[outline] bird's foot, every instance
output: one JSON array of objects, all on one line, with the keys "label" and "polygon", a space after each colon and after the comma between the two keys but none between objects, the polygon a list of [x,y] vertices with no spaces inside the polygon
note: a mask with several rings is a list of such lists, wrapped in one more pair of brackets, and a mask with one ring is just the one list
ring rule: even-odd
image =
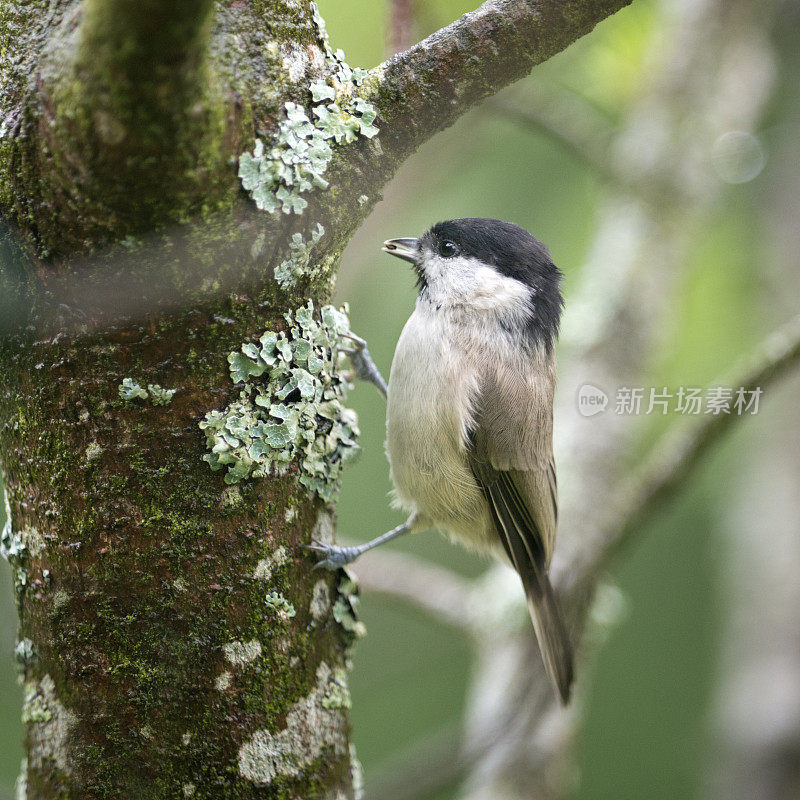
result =
[{"label": "bird's foot", "polygon": [[387,393],[387,386],[385,381],[374,363],[368,350],[366,341],[349,330],[344,336],[352,342],[352,347],[342,348],[349,358],[356,378],[373,383],[385,397]]},{"label": "bird's foot", "polygon": [[359,547],[355,546],[340,546],[323,543],[312,539],[312,543],[305,548],[320,554],[320,559],[314,568],[322,568],[330,570],[335,570],[345,566],[356,560],[363,550]]}]

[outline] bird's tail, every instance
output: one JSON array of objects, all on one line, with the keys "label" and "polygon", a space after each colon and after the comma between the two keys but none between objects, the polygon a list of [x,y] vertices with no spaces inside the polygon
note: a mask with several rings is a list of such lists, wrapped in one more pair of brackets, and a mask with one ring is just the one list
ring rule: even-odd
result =
[{"label": "bird's tail", "polygon": [[569,700],[571,686],[573,682],[573,651],[565,625],[557,604],[555,594],[546,572],[536,569],[536,588],[525,585],[531,617],[540,648],[546,671],[562,703],[566,705]]}]

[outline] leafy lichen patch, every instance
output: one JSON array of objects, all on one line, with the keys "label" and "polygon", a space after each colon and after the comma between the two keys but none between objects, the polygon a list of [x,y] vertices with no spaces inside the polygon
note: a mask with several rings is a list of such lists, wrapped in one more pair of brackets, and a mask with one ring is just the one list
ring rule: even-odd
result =
[{"label": "leafy lichen patch", "polygon": [[148,396],[147,390],[131,378],[128,377],[123,379],[118,388],[118,393],[121,399],[128,401],[132,401],[138,399],[146,400]]},{"label": "leafy lichen patch", "polygon": [[170,404],[178,389],[166,389],[157,384],[148,384],[147,389],[143,388],[139,383],[129,377],[124,379],[118,388],[118,393],[121,399],[126,401],[143,400],[150,399],[154,405],[161,406],[165,406]]},{"label": "leafy lichen patch", "polygon": [[278,776],[296,777],[307,767],[322,756],[342,757],[348,753],[348,747],[342,724],[342,707],[326,707],[325,700],[331,690],[331,683],[335,683],[335,677],[329,666],[324,661],[317,669],[315,686],[309,694],[294,705],[287,715],[285,728],[277,733],[264,729],[258,731],[240,747],[238,757],[239,773],[256,786],[267,786]]},{"label": "leafy lichen patch", "polygon": [[[323,177],[334,154],[332,144],[343,145],[356,141],[359,135],[372,139],[380,132],[375,123],[377,112],[370,102],[355,92],[368,76],[367,70],[349,68],[341,50],[332,53],[325,38],[325,51],[332,73],[328,82],[318,80],[312,83],[310,112],[303,106],[290,101],[284,104],[285,117],[280,124],[272,145],[268,150],[261,139],[257,139],[252,153],[246,152],[240,156],[239,175],[244,189],[248,191],[259,209],[274,213],[280,210],[284,213],[302,213],[309,203],[302,195],[315,189],[326,189],[329,183]],[[292,56],[289,60],[289,69],[295,68],[301,74],[305,74],[305,63]]]},{"label": "leafy lichen patch", "polygon": [[199,424],[205,432],[209,452],[203,457],[214,470],[226,468],[225,481],[230,484],[271,474],[284,474],[293,460],[299,467],[299,483],[329,503],[338,495],[343,467],[357,456],[359,450],[356,440],[358,431],[356,414],[344,405],[349,385],[339,362],[346,357],[341,350],[341,336],[350,328],[346,312],[325,305],[317,319],[312,301],[308,305],[286,315],[289,332],[266,331],[256,343],[249,342],[228,356],[232,381],[245,384],[238,399],[222,411],[210,411]]},{"label": "leafy lichen patch", "polygon": [[291,602],[287,600],[284,596],[277,592],[271,592],[266,595],[265,601],[267,608],[283,621],[287,622],[296,616],[296,610]]},{"label": "leafy lichen patch", "polygon": [[148,384],[148,391],[154,405],[163,406],[169,405],[171,402],[173,397],[177,391],[177,389],[166,389],[157,384]]}]

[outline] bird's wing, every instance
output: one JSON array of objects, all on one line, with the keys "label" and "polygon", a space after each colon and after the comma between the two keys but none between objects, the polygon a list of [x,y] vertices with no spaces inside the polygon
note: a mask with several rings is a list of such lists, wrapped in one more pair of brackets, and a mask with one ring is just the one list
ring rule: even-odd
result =
[{"label": "bird's wing", "polygon": [[511,378],[500,372],[484,381],[470,436],[468,452],[471,469],[488,503],[497,533],[511,563],[520,574],[547,671],[561,698],[566,703],[572,680],[572,654],[570,644],[547,573],[554,546],[557,515],[557,491],[552,449],[552,402],[553,382],[532,377],[530,386],[518,385],[522,378]]},{"label": "bird's wing", "polygon": [[485,376],[482,382],[468,448],[471,469],[495,514],[500,507],[508,511],[510,525],[500,525],[498,532],[513,563],[517,566],[509,539],[519,539],[536,563],[546,569],[553,552],[557,515],[557,490],[552,449],[552,409],[554,378],[552,369],[538,370],[529,378],[498,368]]}]

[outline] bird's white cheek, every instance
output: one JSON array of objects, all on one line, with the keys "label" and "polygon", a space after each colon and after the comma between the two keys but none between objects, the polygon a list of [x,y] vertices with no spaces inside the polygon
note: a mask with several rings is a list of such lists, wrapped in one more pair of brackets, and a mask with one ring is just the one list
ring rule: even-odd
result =
[{"label": "bird's white cheek", "polygon": [[502,275],[491,268],[481,266],[474,273],[475,282],[470,298],[470,303],[476,310],[495,313],[500,316],[508,316],[512,317],[523,316],[529,314],[531,293],[530,289],[522,283],[514,279]]}]

